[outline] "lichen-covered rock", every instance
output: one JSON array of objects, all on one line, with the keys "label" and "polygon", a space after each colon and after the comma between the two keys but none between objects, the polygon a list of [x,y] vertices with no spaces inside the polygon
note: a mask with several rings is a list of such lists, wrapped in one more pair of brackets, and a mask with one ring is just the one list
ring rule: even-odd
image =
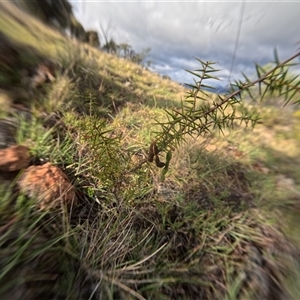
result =
[{"label": "lichen-covered rock", "polygon": [[71,207],[72,205],[76,205],[77,199],[75,189],[63,171],[59,167],[55,166],[50,163],[46,163],[46,164],[38,166],[31,166],[26,169],[18,182],[19,187],[21,192],[22,192],[28,196],[37,200],[38,206],[41,209],[48,209],[56,207],[59,207],[63,204],[67,205],[67,207]]},{"label": "lichen-covered rock", "polygon": [[20,170],[28,167],[30,163],[31,158],[29,150],[29,148],[23,145],[14,145],[7,148],[3,149],[0,150],[0,172],[12,172]]}]

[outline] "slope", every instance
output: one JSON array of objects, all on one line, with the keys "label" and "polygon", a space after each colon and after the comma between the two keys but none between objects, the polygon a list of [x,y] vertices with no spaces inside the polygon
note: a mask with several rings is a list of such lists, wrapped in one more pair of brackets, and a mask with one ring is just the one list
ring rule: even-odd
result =
[{"label": "slope", "polygon": [[[179,108],[186,91],[183,87],[148,71],[139,66],[67,38],[7,3],[1,3],[0,22],[2,47],[0,55],[4,68],[1,72],[1,122],[11,121],[17,129],[12,137],[17,144],[29,147],[34,165],[42,165],[48,162],[59,167],[68,176],[76,190],[78,202],[70,211],[63,205],[57,209],[38,209],[37,196],[29,197],[19,192],[17,184],[19,174],[7,183],[3,181],[1,186],[0,241],[0,291],[1,299],[243,299],[282,299],[299,297],[298,277],[299,243],[296,223],[299,212],[299,170],[295,167],[299,162],[299,111],[252,103],[253,108],[258,108],[263,121],[252,130],[238,126],[222,135],[215,131],[208,135],[196,138],[189,137],[175,149],[165,181],[161,181],[161,170],[147,160],[149,146],[161,128],[158,121],[165,122],[169,110]],[[50,61],[56,72],[51,75],[36,77],[36,69]],[[0,135],[7,134],[1,125]]]}]

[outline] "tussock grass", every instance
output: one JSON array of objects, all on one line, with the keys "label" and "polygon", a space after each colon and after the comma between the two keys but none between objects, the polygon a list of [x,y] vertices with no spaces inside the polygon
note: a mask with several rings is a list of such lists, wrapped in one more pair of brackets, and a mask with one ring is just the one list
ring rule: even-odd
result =
[{"label": "tussock grass", "polygon": [[[3,31],[15,40],[22,20],[22,33],[31,37],[20,41],[55,59],[59,68],[56,81],[29,94],[21,81],[13,84],[23,93],[23,101],[32,113],[29,118],[15,112],[18,127],[16,137],[18,143],[28,145],[34,157],[40,161],[47,160],[61,167],[74,183],[80,204],[68,213],[63,207],[51,212],[37,211],[34,200],[18,194],[13,181],[10,187],[0,185],[0,298],[21,299],[277,299],[296,298],[299,293],[296,280],[300,274],[298,265],[299,247],[295,225],[296,213],[291,217],[290,210],[300,198],[294,194],[285,194],[286,189],[278,188],[277,175],[283,174],[293,179],[297,191],[299,175],[292,164],[298,161],[297,139],[278,134],[282,127],[299,125],[297,117],[292,125],[281,119],[279,123],[274,121],[274,113],[266,109],[264,118],[268,123],[252,132],[237,127],[223,137],[214,132],[205,138],[189,139],[175,151],[165,181],[161,182],[160,170],[146,161],[147,151],[157,127],[154,121],[166,119],[165,109],[177,107],[185,91],[181,86],[147,71],[134,64],[83,45],[74,43],[45,27],[32,32],[38,21],[25,18],[22,12],[6,14],[0,11],[0,23],[11,24]],[[254,164],[259,159],[271,171],[267,174],[256,170]],[[40,34],[46,42],[41,48],[37,43]],[[275,145],[286,150],[275,154]],[[296,145],[287,149],[287,143]],[[238,156],[235,147],[243,153]]]}]

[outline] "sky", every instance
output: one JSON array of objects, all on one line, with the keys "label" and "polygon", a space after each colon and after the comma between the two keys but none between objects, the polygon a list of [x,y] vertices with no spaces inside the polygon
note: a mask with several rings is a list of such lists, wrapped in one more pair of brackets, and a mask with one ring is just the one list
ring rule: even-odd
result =
[{"label": "sky", "polygon": [[240,79],[242,71],[249,77],[254,75],[255,69],[254,64],[258,63],[264,65],[274,59],[273,51],[276,46],[281,60],[286,59],[296,53],[300,46],[300,15],[300,1],[183,1],[116,1],[86,0],[80,1],[71,1],[75,15],[86,29],[93,29],[98,31],[103,46],[104,40],[101,27],[118,43],[129,43],[137,53],[150,46],[151,50],[148,59],[152,60],[151,69],[157,73],[170,76],[173,80],[183,83],[191,83],[194,77],[184,70],[195,70],[201,67],[195,57],[205,61],[213,61],[217,63],[215,67],[220,70],[216,75],[222,80],[219,84],[226,86],[230,80]]}]

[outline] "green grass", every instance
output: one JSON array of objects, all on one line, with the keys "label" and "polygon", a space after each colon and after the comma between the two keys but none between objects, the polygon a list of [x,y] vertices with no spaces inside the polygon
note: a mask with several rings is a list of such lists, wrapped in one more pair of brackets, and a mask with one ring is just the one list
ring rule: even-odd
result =
[{"label": "green grass", "polygon": [[[20,25],[25,16],[20,12],[6,15],[0,11],[0,24],[9,24],[3,30],[7,36],[35,50],[28,50],[37,61],[42,60],[35,53],[53,58],[59,67],[56,82],[44,86],[41,90],[30,92],[21,81],[13,82],[11,86],[23,94],[17,100],[33,112],[30,119],[14,113],[18,126],[16,137],[17,143],[27,145],[36,159],[49,161],[61,167],[75,185],[80,203],[69,212],[63,208],[48,212],[37,210],[34,199],[29,199],[17,193],[14,182],[8,187],[3,183],[0,188],[0,298],[7,299],[257,299],[283,299],[299,297],[299,233],[297,217],[299,217],[299,170],[295,167],[299,161],[299,140],[296,133],[300,121],[296,112],[281,114],[281,109],[260,107],[264,122],[252,131],[238,127],[222,136],[214,132],[209,136],[196,139],[190,138],[174,151],[165,181],[161,182],[161,169],[146,161],[148,148],[159,128],[155,120],[166,120],[166,110],[177,107],[185,93],[184,88],[143,69],[139,66],[83,45],[72,42],[44,26],[37,30],[38,21],[29,18]],[[293,188],[278,181],[279,176],[293,180]],[[3,96],[7,111],[15,98],[8,100]],[[261,164],[269,172],[263,172],[255,166]],[[41,48],[37,42],[41,39],[46,41]],[[19,38],[18,32],[27,38]]]}]

